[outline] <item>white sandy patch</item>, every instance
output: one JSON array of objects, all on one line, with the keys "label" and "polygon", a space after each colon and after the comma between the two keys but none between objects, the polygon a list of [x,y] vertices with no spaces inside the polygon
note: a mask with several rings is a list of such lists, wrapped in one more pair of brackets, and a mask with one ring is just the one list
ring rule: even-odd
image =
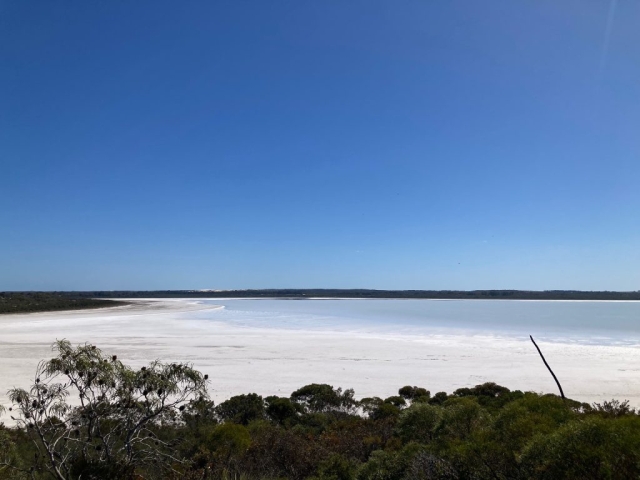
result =
[{"label": "white sandy patch", "polygon": [[[0,315],[0,404],[8,405],[6,391],[14,386],[25,387],[30,386],[38,361],[52,357],[51,345],[57,339],[65,338],[75,343],[90,342],[134,366],[141,366],[154,359],[189,362],[212,379],[210,394],[218,402],[236,394],[254,392],[264,395],[287,395],[301,386],[314,382],[355,389],[356,397],[393,395],[405,384],[424,386],[433,393],[493,381],[513,389],[557,393],[556,386],[528,339],[460,334],[414,335],[398,335],[344,331],[263,328],[239,325],[230,322],[196,318],[193,312],[222,307],[202,304],[195,300],[134,300],[132,305],[117,308],[68,312]],[[562,383],[566,395],[577,400],[591,402],[614,398],[630,400],[633,405],[640,406],[640,348],[632,346],[606,346],[539,342],[540,347]]]}]

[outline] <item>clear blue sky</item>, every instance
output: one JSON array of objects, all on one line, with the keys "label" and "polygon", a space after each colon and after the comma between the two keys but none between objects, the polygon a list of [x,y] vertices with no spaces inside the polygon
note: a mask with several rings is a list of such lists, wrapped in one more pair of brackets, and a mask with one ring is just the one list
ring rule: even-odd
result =
[{"label": "clear blue sky", "polygon": [[444,289],[640,289],[640,2],[619,0],[614,12],[609,1],[264,1],[174,2],[154,1],[2,1],[0,10],[0,290],[333,287]]}]

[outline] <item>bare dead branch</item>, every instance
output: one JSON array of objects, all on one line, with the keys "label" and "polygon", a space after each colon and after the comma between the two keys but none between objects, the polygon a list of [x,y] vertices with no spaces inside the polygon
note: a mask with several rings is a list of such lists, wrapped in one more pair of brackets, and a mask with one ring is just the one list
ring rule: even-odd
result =
[{"label": "bare dead branch", "polygon": [[530,338],[532,342],[537,350],[542,360],[554,379],[559,389],[560,393],[562,399],[565,400],[565,396],[562,389],[561,385],[556,376],[547,362],[540,349],[536,343],[531,335],[530,334]]}]

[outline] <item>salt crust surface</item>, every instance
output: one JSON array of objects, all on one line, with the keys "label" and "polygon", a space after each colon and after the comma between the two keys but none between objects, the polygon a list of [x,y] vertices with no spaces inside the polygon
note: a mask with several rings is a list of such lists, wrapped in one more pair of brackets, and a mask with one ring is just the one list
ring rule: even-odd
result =
[{"label": "salt crust surface", "polygon": [[[433,393],[492,381],[513,389],[556,394],[556,386],[528,339],[485,335],[458,334],[400,335],[354,331],[311,330],[279,328],[261,328],[202,318],[202,311],[221,307],[187,299],[135,299],[130,305],[105,309],[48,313],[0,315],[0,404],[8,406],[7,390],[13,387],[29,387],[39,360],[52,358],[51,344],[57,339],[65,338],[75,343],[90,342],[109,354],[116,354],[123,362],[139,367],[154,359],[189,362],[211,378],[210,393],[216,403],[237,394],[255,392],[264,395],[286,396],[299,387],[314,382],[355,389],[356,397],[395,395],[399,387],[407,384],[424,386]],[[640,407],[640,348],[634,346],[569,344],[538,341],[539,345],[562,383],[566,396],[590,403],[614,398],[629,400],[632,405]]]}]

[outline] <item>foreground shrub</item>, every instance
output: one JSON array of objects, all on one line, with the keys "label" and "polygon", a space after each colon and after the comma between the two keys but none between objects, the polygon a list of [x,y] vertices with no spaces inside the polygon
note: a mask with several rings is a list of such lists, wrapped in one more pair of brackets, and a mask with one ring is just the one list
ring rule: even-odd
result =
[{"label": "foreground shrub", "polygon": [[99,348],[87,344],[73,348],[68,341],[58,341],[53,348],[59,353],[51,361],[39,363],[34,383],[29,390],[15,389],[10,391],[13,418],[26,432],[38,451],[31,469],[36,472],[48,472],[51,476],[60,480],[75,478],[125,478],[134,476],[138,470],[153,472],[157,476],[181,463],[182,459],[174,456],[174,442],[159,435],[160,427],[177,421],[180,410],[194,400],[206,398],[206,378],[187,364],[165,364],[157,361],[139,370],[134,370],[120,362],[116,356],[106,357]]},{"label": "foreground shrub", "polygon": [[401,413],[397,425],[398,436],[405,442],[410,442],[429,443],[434,437],[436,428],[440,423],[442,416],[442,408],[440,407],[423,403],[416,403]]},{"label": "foreground shrub", "polygon": [[235,422],[246,426],[252,421],[265,419],[265,412],[264,401],[262,397],[254,393],[250,394],[234,396],[217,406],[215,410],[217,414],[222,420]]},{"label": "foreground shrub", "polygon": [[325,384],[311,384],[293,392],[290,398],[252,394],[235,396],[217,406],[206,396],[206,378],[188,365],[156,362],[135,371],[89,344],[74,348],[67,342],[56,343],[57,357],[40,365],[31,389],[10,391],[13,404],[11,412],[18,424],[14,429],[0,425],[0,479],[61,480],[143,480],[477,480],[574,479],[611,480],[640,478],[640,416],[627,402],[610,401],[590,406],[554,395],[514,392],[493,383],[458,389],[451,395],[440,391],[431,398],[425,388],[406,386],[399,390],[400,396],[355,400],[353,391],[337,389]]},{"label": "foreground shrub", "polygon": [[316,413],[352,413],[356,411],[357,403],[354,398],[354,391],[350,389],[344,391],[340,388],[335,389],[331,386],[326,384],[309,384],[293,392],[290,399],[302,406],[308,411]]},{"label": "foreground shrub", "polygon": [[623,480],[640,477],[640,419],[636,416],[609,420],[595,417],[569,423],[549,435],[537,437],[524,451],[521,459],[522,471],[531,478],[548,479],[599,479]]}]

